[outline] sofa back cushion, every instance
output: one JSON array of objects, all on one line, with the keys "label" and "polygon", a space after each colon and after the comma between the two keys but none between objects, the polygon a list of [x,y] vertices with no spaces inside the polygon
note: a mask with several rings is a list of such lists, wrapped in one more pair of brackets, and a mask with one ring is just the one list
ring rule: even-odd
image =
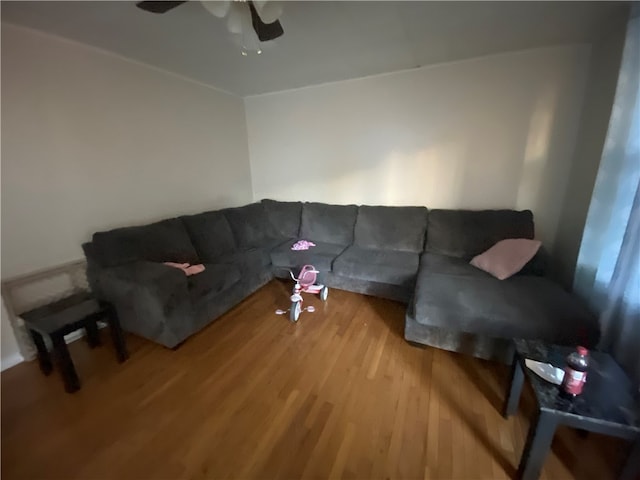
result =
[{"label": "sofa back cushion", "polygon": [[93,235],[93,251],[95,258],[102,266],[109,267],[142,260],[157,262],[163,262],[167,261],[180,262],[199,263],[199,257],[181,220],[177,218],[173,218],[147,225],[121,228],[105,232],[98,232]]},{"label": "sofa back cushion", "polygon": [[234,208],[230,208],[223,210],[225,216],[231,228],[238,249],[243,250],[247,250],[266,246],[272,243],[272,239],[276,236],[273,228],[268,220],[263,203],[254,203],[245,206]]},{"label": "sofa back cushion", "polygon": [[378,206],[366,206],[359,206],[355,227],[354,238],[354,244],[365,249],[390,250],[420,253],[424,247],[424,241],[427,224],[427,209],[423,207],[400,207]]},{"label": "sofa back cushion", "polygon": [[480,211],[464,210],[430,210],[428,219],[426,251],[434,253],[462,258],[468,260],[490,248],[499,241],[510,238],[520,238],[533,239],[534,235],[533,213],[529,210],[520,211],[508,210],[484,210]]},{"label": "sofa back cushion", "polygon": [[284,202],[265,199],[262,200],[268,219],[276,234],[285,238],[297,238],[299,234],[302,210],[302,202]]},{"label": "sofa back cushion", "polygon": [[181,217],[182,220],[202,261],[206,263],[215,263],[216,259],[235,252],[236,248],[234,237],[227,219],[222,211],[209,211],[203,213],[194,215]]},{"label": "sofa back cushion", "polygon": [[302,210],[302,215],[300,233],[299,237],[306,240],[315,241],[347,246],[353,243],[353,235],[357,211],[357,205],[335,205],[320,203],[304,203]]}]

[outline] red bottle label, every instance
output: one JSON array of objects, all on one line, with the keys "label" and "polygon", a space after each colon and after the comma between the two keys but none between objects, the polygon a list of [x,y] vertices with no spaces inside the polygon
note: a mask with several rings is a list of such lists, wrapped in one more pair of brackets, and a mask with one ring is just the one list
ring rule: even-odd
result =
[{"label": "red bottle label", "polygon": [[566,392],[573,395],[577,395],[581,394],[585,381],[586,383],[587,372],[583,372],[577,371],[567,366],[565,369],[565,375],[563,381],[563,387]]}]

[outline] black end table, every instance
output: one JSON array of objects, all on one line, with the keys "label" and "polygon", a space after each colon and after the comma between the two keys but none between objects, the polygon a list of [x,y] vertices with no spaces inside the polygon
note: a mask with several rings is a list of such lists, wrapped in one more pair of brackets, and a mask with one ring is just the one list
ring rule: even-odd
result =
[{"label": "black end table", "polygon": [[81,292],[52,303],[32,310],[19,315],[24,321],[37,348],[39,365],[41,370],[45,375],[49,375],[53,368],[47,344],[52,345],[54,357],[62,375],[66,391],[72,393],[80,389],[80,382],[66,344],[64,336],[84,327],[89,345],[92,349],[101,343],[97,322],[104,318],[108,323],[119,362],[124,362],[128,357],[123,335],[118,319],[112,307],[96,300],[87,292]]},{"label": "black end table", "polygon": [[539,341],[515,340],[515,350],[510,383],[504,407],[503,414],[506,418],[517,410],[525,375],[533,388],[537,406],[536,414],[532,421],[516,477],[525,480],[532,480],[538,478],[557,426],[566,425],[583,430],[629,439],[634,442],[628,459],[619,477],[626,480],[636,479],[640,473],[640,403],[629,379],[621,368],[610,355],[599,352],[590,352],[590,362],[587,379],[582,394],[572,399],[565,397],[558,386],[545,381],[524,365],[527,358],[551,364],[564,369],[566,356],[575,348],[549,345]]}]

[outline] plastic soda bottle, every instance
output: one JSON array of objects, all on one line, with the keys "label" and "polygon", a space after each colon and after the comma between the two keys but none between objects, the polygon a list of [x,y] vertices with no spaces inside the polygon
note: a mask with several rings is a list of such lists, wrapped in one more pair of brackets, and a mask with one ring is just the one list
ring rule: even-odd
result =
[{"label": "plastic soda bottle", "polygon": [[567,364],[565,368],[565,373],[562,384],[562,388],[565,393],[573,397],[574,397],[582,393],[583,387],[586,381],[588,365],[588,350],[584,347],[578,346],[576,350],[567,356]]}]

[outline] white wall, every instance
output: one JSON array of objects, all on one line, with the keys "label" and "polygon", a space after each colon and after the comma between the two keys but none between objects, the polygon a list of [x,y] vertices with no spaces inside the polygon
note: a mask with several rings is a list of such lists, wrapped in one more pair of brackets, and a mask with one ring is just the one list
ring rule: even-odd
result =
[{"label": "white wall", "polygon": [[396,205],[425,205],[431,208],[531,208],[535,213],[538,236],[552,249],[558,225],[559,210],[570,169],[589,58],[589,46],[577,45],[539,49],[492,56],[391,74],[245,98],[254,198]]},{"label": "white wall", "polygon": [[252,198],[243,99],[71,41],[2,23],[2,278],[10,277],[82,257],[81,243],[97,230],[161,219],[173,215],[248,203]]}]

